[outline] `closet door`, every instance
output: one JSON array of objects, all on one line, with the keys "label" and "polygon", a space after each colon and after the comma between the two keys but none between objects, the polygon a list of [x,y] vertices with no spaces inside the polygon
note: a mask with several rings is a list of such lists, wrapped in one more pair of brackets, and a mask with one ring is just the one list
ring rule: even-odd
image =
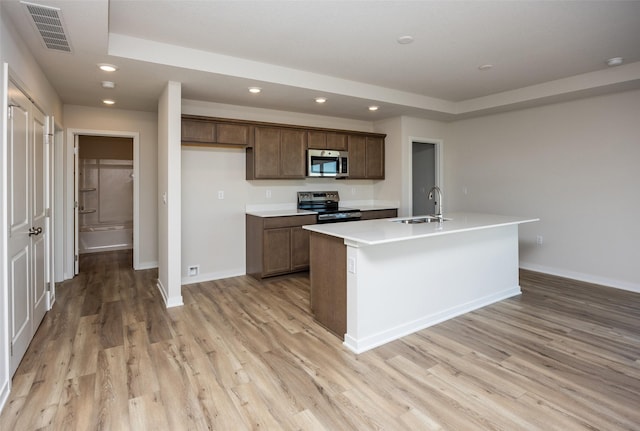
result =
[{"label": "closet door", "polygon": [[10,83],[8,95],[9,103],[9,117],[7,125],[7,146],[8,182],[7,215],[9,227],[8,250],[9,317],[11,344],[10,373],[14,374],[46,311],[46,300],[48,275],[46,269],[48,260],[45,217],[46,179],[45,165],[46,155],[46,124],[44,115],[36,108],[20,90]]}]

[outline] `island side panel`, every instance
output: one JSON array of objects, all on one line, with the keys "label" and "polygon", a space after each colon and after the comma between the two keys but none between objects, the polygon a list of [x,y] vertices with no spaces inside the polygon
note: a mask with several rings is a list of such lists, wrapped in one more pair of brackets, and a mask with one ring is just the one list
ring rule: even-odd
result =
[{"label": "island side panel", "polygon": [[349,259],[354,259],[356,272],[348,274],[348,325],[344,344],[357,354],[448,319],[520,293],[518,274],[518,226],[513,225],[371,246],[358,246],[347,241]]},{"label": "island side panel", "polygon": [[327,235],[311,232],[310,239],[310,296],[311,308],[316,320],[343,340],[347,327],[347,315],[346,292],[347,281],[346,270],[346,248],[343,239]]}]

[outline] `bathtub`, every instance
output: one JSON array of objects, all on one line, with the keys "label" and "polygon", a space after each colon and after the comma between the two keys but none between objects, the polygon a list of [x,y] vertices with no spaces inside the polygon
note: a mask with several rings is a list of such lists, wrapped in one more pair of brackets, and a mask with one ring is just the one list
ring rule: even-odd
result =
[{"label": "bathtub", "polygon": [[133,228],[132,224],[102,224],[100,225],[93,225],[81,226],[79,229],[79,254],[118,250],[133,249]]}]

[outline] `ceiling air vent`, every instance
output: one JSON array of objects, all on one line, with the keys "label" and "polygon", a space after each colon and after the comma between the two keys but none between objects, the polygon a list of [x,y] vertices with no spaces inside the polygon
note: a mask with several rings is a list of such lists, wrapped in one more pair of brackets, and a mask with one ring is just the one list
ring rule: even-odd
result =
[{"label": "ceiling air vent", "polygon": [[25,2],[21,2],[26,8],[33,21],[36,28],[40,34],[46,48],[66,52],[71,52],[71,47],[69,42],[65,33],[64,25],[61,13],[59,8],[41,5]]}]

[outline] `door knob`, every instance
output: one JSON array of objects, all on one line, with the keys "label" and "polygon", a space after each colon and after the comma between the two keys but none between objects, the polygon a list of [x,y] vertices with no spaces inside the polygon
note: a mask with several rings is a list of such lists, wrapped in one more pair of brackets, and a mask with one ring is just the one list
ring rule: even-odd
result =
[{"label": "door knob", "polygon": [[28,232],[29,232],[29,236],[36,235],[37,235],[41,234],[43,230],[42,227],[36,227],[38,228],[32,227],[31,227]]}]

